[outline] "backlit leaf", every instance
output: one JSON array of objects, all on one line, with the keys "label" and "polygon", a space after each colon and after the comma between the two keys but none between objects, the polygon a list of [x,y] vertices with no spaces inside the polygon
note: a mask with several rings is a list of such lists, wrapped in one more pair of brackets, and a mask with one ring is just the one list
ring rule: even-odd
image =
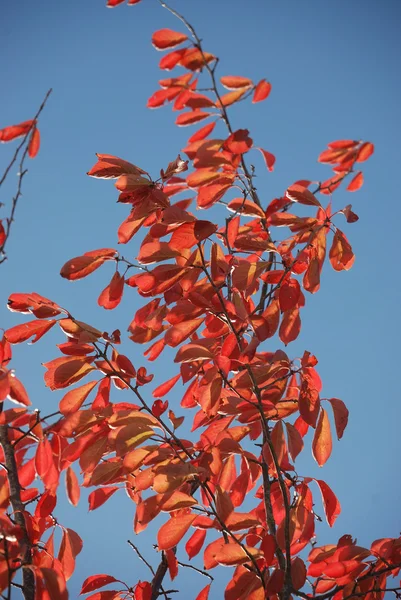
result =
[{"label": "backlit leaf", "polygon": [[191,513],[189,514],[181,515],[176,517],[172,517],[165,524],[161,526],[157,535],[157,541],[159,550],[166,550],[175,546],[176,546],[186,533],[197,516]]},{"label": "backlit leaf", "polygon": [[332,440],[330,424],[327,412],[323,409],[321,409],[312,444],[312,453],[319,466],[323,466],[330,456],[332,451]]}]

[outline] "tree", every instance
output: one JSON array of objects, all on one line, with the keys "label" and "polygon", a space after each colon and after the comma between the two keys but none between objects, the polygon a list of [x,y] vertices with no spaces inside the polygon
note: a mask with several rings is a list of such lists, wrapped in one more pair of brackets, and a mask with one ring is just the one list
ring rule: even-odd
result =
[{"label": "tree", "polygon": [[[318,159],[332,168],[333,174],[317,184],[305,179],[290,183],[282,196],[266,203],[257,192],[255,172],[247,157],[257,149],[270,172],[276,162],[272,152],[255,146],[249,131],[232,125],[231,107],[246,100],[254,104],[267,99],[272,87],[266,79],[255,81],[243,76],[219,75],[217,58],[206,50],[197,32],[185,18],[160,1],[180,21],[178,31],[164,28],[153,33],[153,45],[162,52],[161,69],[184,68],[184,74],[164,78],[147,104],[152,109],[169,103],[178,111],[177,125],[196,125],[185,149],[157,174],[109,154],[99,154],[89,176],[116,180],[120,203],[127,205],[127,216],[117,231],[119,244],[141,241],[136,259],[111,247],[91,250],[66,262],[60,276],[72,281],[84,278],[111,261],[116,270],[97,300],[108,311],[116,308],[130,288],[141,296],[141,305],[128,327],[131,341],[147,345],[144,355],[150,362],[173,359],[174,376],[154,388],[149,367],[132,363],[129,353],[121,352],[121,331],[103,332],[39,293],[11,293],[8,308],[35,317],[6,330],[1,343],[1,398],[0,437],[2,460],[0,587],[6,598],[18,587],[26,599],[67,599],[67,585],[83,543],[77,532],[58,523],[55,516],[62,479],[71,505],[79,504],[80,488],[90,488],[89,509],[98,509],[123,487],[135,507],[134,532],[141,533],[154,519],[158,522],[157,544],[159,564],[154,568],[131,541],[131,546],[150,568],[148,580],[121,582],[111,574],[95,574],[84,581],[81,592],[93,600],[120,598],[150,599],[172,595],[168,585],[186,567],[181,558],[185,548],[191,567],[212,580],[211,570],[221,565],[231,567],[225,599],[304,598],[382,598],[386,590],[401,590],[387,579],[397,575],[401,564],[401,539],[380,538],[364,549],[347,534],[331,545],[317,545],[314,504],[320,491],[326,519],[331,527],[340,513],[340,502],[325,480],[299,475],[294,462],[308,445],[317,463],[323,467],[332,452],[333,436],[341,440],[348,421],[348,409],[340,398],[323,398],[317,358],[308,350],[295,359],[271,343],[275,333],[284,347],[299,337],[302,309],[309,294],[319,291],[321,271],[328,261],[336,272],[351,269],[355,257],[342,225],[359,220],[350,205],[339,209],[330,198],[339,187],[356,192],[363,184],[362,166],[373,153],[373,143],[353,140],[334,140]],[[58,339],[59,356],[45,363],[45,386],[63,393],[57,413],[44,416],[29,410],[30,398],[10,366],[12,344],[39,340],[57,325],[68,338]],[[33,120],[0,130],[0,139],[7,142],[23,136],[4,178],[20,155],[18,187],[0,238],[3,253],[20,195],[26,155],[35,156],[39,147],[37,120],[47,97]],[[190,416],[178,416],[174,398],[181,382],[186,385],[179,409]],[[211,583],[197,592],[199,600],[214,596]],[[195,208],[209,211],[210,219],[196,217]],[[109,0],[110,7],[124,2]],[[20,406],[9,408],[8,399]]]}]

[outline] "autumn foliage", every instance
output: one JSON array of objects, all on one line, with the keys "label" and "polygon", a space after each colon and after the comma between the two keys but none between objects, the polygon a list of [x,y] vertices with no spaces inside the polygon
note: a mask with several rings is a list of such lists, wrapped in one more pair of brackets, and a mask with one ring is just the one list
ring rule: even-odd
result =
[{"label": "autumn foliage", "polygon": [[[178,588],[181,566],[176,552],[201,558],[201,572],[212,581],[188,597],[200,599],[214,598],[212,574],[221,565],[231,568],[225,600],[287,599],[291,597],[382,600],[389,579],[397,575],[401,565],[401,539],[378,539],[367,548],[358,546],[349,534],[326,546],[318,546],[314,504],[321,499],[328,524],[332,527],[342,508],[333,488],[324,480],[298,475],[294,467],[299,453],[310,450],[319,467],[325,464],[347,427],[348,410],[342,399],[322,397],[317,358],[307,350],[297,358],[269,342],[276,334],[285,347],[299,336],[307,295],[319,292],[322,269],[349,270],[355,261],[347,227],[359,219],[350,205],[338,207],[332,194],[341,186],[353,193],[363,185],[363,163],[373,154],[373,144],[356,139],[330,142],[317,159],[332,170],[321,182],[290,179],[281,197],[265,202],[258,195],[247,156],[259,151],[269,173],[277,160],[271,150],[254,145],[253,134],[231,122],[230,107],[239,102],[260,103],[268,98],[273,87],[265,78],[255,82],[245,76],[217,76],[217,58],[204,48],[195,30],[179,15],[180,31],[165,29],[154,32],[151,43],[161,53],[160,68],[165,72],[147,107],[173,106],[177,126],[193,126],[186,147],[156,174],[116,156],[100,153],[87,175],[113,181],[127,214],[117,231],[119,247],[92,249],[64,263],[60,276],[75,282],[112,262],[114,273],[96,300],[106,310],[116,309],[125,295],[139,294],[141,305],[128,325],[129,340],[144,347],[142,364],[133,364],[129,356],[120,352],[121,331],[105,332],[38,293],[11,293],[8,304],[10,310],[30,316],[25,322],[6,330],[0,344],[0,456],[5,468],[0,471],[0,589],[5,597],[15,582],[27,600],[67,600],[68,584],[83,543],[78,533],[56,521],[58,495],[66,494],[71,504],[80,506],[80,488],[89,488],[89,510],[96,510],[123,489],[132,501],[135,534],[143,532],[154,519],[158,524],[156,567],[150,567],[148,580],[121,582],[111,574],[94,574],[83,581],[81,593],[89,600],[135,599],[152,600],[165,594],[170,578]],[[57,415],[44,419],[30,409],[30,401],[22,383],[11,368],[12,346],[24,342],[36,343],[54,327],[60,330],[60,340],[53,359],[45,363],[44,383],[50,390],[62,390]],[[37,118],[0,130],[0,142],[22,137],[31,158],[40,150]],[[173,355],[171,378],[154,387],[152,366]],[[134,238],[141,240],[137,256],[131,258],[128,243]],[[221,219],[217,224],[208,218],[208,210],[217,205]],[[0,246],[4,246],[10,228],[0,222]],[[187,439],[179,433],[184,420],[192,430]],[[55,543],[56,528],[62,531],[61,543]],[[304,439],[312,431],[311,450]],[[110,8],[125,0],[108,0]],[[210,91],[199,91],[205,80]]]}]

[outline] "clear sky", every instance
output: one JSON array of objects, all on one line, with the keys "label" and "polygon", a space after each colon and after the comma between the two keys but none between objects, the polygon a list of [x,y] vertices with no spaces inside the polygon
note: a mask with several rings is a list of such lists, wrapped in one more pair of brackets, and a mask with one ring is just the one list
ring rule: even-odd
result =
[{"label": "clear sky", "polygon": [[[331,532],[321,525],[319,543],[335,542],[343,533],[352,533],[363,546],[380,537],[396,536],[400,529],[400,402],[399,385],[400,287],[399,270],[401,214],[399,192],[400,148],[400,41],[401,5],[398,0],[373,1],[267,0],[171,0],[174,7],[183,12],[196,27],[208,50],[221,57],[220,74],[267,78],[274,88],[268,100],[258,106],[242,103],[232,111],[235,127],[249,128],[256,143],[277,155],[275,172],[266,175],[261,159],[255,156],[259,190],[265,205],[298,179],[327,179],[331,170],[315,161],[328,142],[338,139],[362,139],[374,142],[377,152],[364,166],[365,186],[353,195],[342,191],[334,196],[337,209],[351,202],[361,220],[343,227],[356,253],[356,263],[349,273],[335,273],[327,263],[320,293],[308,297],[300,338],[288,348],[289,356],[297,356],[306,348],[318,356],[325,397],[343,398],[351,412],[349,426],[323,470],[318,469],[307,449],[299,461],[298,472],[327,480],[339,497],[344,511]],[[5,329],[23,320],[5,310],[9,293],[35,291],[67,307],[78,318],[104,330],[125,329],[139,304],[133,291],[116,311],[107,312],[97,306],[97,297],[110,279],[112,268],[107,266],[82,282],[71,283],[59,278],[60,267],[70,258],[96,248],[117,246],[116,229],[127,213],[126,207],[115,205],[116,193],[111,183],[90,179],[85,174],[95,161],[95,152],[116,154],[155,174],[178,155],[191,129],[176,129],[170,108],[147,111],[146,100],[157,88],[159,54],[150,45],[151,32],[162,27],[180,28],[176,21],[153,0],[145,0],[137,6],[106,9],[104,0],[29,1],[2,3],[0,128],[32,117],[49,87],[54,90],[41,120],[42,147],[38,158],[30,164],[8,248],[9,260],[1,266],[0,323]],[[96,512],[88,514],[85,495],[77,509],[69,506],[60,487],[59,521],[82,535],[85,545],[69,588],[74,599],[86,575],[105,572],[132,583],[149,576],[125,541],[135,537],[132,530],[133,506],[122,491]],[[64,340],[57,330],[36,345],[16,347],[14,366],[27,388],[34,406],[50,414],[63,395],[44,389],[41,363],[57,357],[55,344]],[[136,540],[150,561],[157,565],[157,556],[152,547],[155,530],[153,526]],[[190,590],[175,597],[192,599],[207,582],[189,570],[184,575]],[[125,346],[135,365],[145,364],[141,346]],[[164,359],[156,368],[158,382],[172,375],[172,366]],[[2,189],[0,200],[7,203],[15,188],[15,179]],[[5,166],[13,148],[6,144],[0,148],[0,166]],[[169,395],[170,405],[181,415],[174,393]],[[281,347],[279,340],[268,340],[268,349]],[[123,250],[135,257],[136,245]],[[317,513],[323,513],[316,491]],[[218,581],[213,598],[221,597]]]}]

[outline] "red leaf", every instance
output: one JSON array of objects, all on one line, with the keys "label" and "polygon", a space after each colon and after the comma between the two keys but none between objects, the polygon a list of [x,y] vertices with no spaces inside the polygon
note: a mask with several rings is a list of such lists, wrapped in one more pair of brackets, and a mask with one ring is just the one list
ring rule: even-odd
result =
[{"label": "red leaf", "polygon": [[319,418],[313,440],[312,445],[312,453],[319,466],[323,466],[330,456],[332,451],[332,439],[329,419],[327,413],[324,409],[321,409]]},{"label": "red leaf", "polygon": [[99,575],[93,575],[87,578],[84,582],[81,590],[80,595],[85,594],[105,586],[111,583],[120,581],[109,575],[101,574]]},{"label": "red leaf", "polygon": [[152,36],[152,43],[156,49],[161,50],[174,47],[182,43],[189,38],[187,35],[179,32],[176,32],[170,29],[162,29],[155,32]]},{"label": "red leaf", "polygon": [[257,148],[262,154],[266,164],[266,166],[269,171],[273,171],[275,162],[276,160],[275,156],[271,153],[261,148]]},{"label": "red leaf", "polygon": [[33,336],[32,344],[36,342],[48,331],[52,328],[57,321],[55,320],[46,321],[42,320],[35,320],[30,322],[18,325],[6,330],[4,334],[7,340],[12,344],[17,344],[27,340]]},{"label": "red leaf", "polygon": [[298,336],[300,332],[301,326],[301,322],[298,308],[294,308],[284,312],[282,321],[280,325],[279,334],[280,340],[286,345],[291,342],[295,340]]},{"label": "red leaf", "polygon": [[204,321],[204,317],[202,317],[195,319],[181,322],[168,329],[165,335],[165,342],[168,346],[175,347],[179,345],[183,341],[197,330]]},{"label": "red leaf", "polygon": [[195,600],[208,600],[211,584],[208,584],[207,586],[203,588],[197,596]]},{"label": "red leaf", "polygon": [[175,517],[171,517],[159,530],[157,537],[158,546],[159,550],[166,550],[175,546],[176,546],[186,533],[195,519],[197,515],[191,513],[189,514],[182,515]]},{"label": "red leaf", "polygon": [[349,412],[346,406],[342,400],[333,398],[327,400],[331,403],[334,415],[335,425],[338,440],[342,438],[344,430],[348,423]]},{"label": "red leaf", "polygon": [[255,89],[253,98],[252,102],[255,103],[265,100],[269,95],[272,87],[270,83],[263,79],[257,85]]},{"label": "red leaf", "polygon": [[191,559],[198,554],[202,547],[204,543],[206,536],[206,530],[202,529],[197,529],[192,535],[187,542],[185,546],[185,549],[188,555],[188,558]]},{"label": "red leaf", "polygon": [[60,272],[61,276],[70,280],[76,280],[85,277],[97,269],[107,260],[113,259],[117,253],[114,249],[109,249],[101,249],[88,252],[81,256],[71,259],[66,263],[65,263]]},{"label": "red leaf", "polygon": [[95,510],[105,503],[119,488],[116,486],[108,486],[110,487],[105,487],[97,489],[91,492],[88,497],[89,507],[89,511]]},{"label": "red leaf", "polygon": [[1,130],[0,131],[0,142],[7,142],[27,134],[35,123],[34,119],[24,122],[17,125],[7,127]]},{"label": "red leaf", "polygon": [[347,189],[347,191],[353,192],[358,190],[362,187],[364,180],[363,174],[360,170],[354,177],[348,185],[346,189]]},{"label": "red leaf", "polygon": [[213,353],[207,348],[199,344],[194,343],[190,343],[185,345],[180,348],[175,358],[174,362],[189,362],[201,360],[209,360],[214,357]]},{"label": "red leaf", "polygon": [[174,386],[181,377],[181,376],[180,372],[179,374],[170,379],[157,387],[152,393],[153,397],[158,398],[160,398],[166,395]]},{"label": "red leaf", "polygon": [[120,302],[122,298],[124,287],[124,278],[117,270],[113,276],[110,283],[101,293],[98,299],[98,304],[106,309],[111,310],[117,307]]},{"label": "red leaf", "polygon": [[315,480],[319,487],[321,492],[323,504],[328,524],[331,528],[333,526],[335,521],[341,512],[341,506],[336,496],[329,486],[322,480]]},{"label": "red leaf", "polygon": [[227,93],[221,96],[220,97],[220,106],[228,107],[235,103],[242,98],[242,96],[246,93],[247,89],[241,88],[243,89],[238,89]]},{"label": "red leaf", "polygon": [[363,162],[367,160],[373,154],[374,150],[374,146],[372,143],[366,142],[366,143],[362,144],[359,150],[357,155],[356,162]]},{"label": "red leaf", "polygon": [[30,158],[35,158],[38,153],[40,146],[40,134],[39,129],[35,126],[31,135],[28,147],[28,153]]},{"label": "red leaf", "polygon": [[67,495],[70,502],[73,506],[77,506],[79,501],[80,495],[80,489],[78,479],[76,475],[71,466],[70,465],[66,471],[66,485]]},{"label": "red leaf", "polygon": [[296,279],[293,278],[289,279],[285,279],[281,285],[279,291],[279,298],[280,308],[282,312],[293,309],[297,307],[301,292],[299,283]]},{"label": "red leaf", "polygon": [[124,174],[131,174],[137,176],[137,177],[146,173],[145,171],[133,164],[118,157],[111,155],[97,153],[98,161],[90,170],[87,174],[92,177],[109,179],[110,178],[117,178]]}]

